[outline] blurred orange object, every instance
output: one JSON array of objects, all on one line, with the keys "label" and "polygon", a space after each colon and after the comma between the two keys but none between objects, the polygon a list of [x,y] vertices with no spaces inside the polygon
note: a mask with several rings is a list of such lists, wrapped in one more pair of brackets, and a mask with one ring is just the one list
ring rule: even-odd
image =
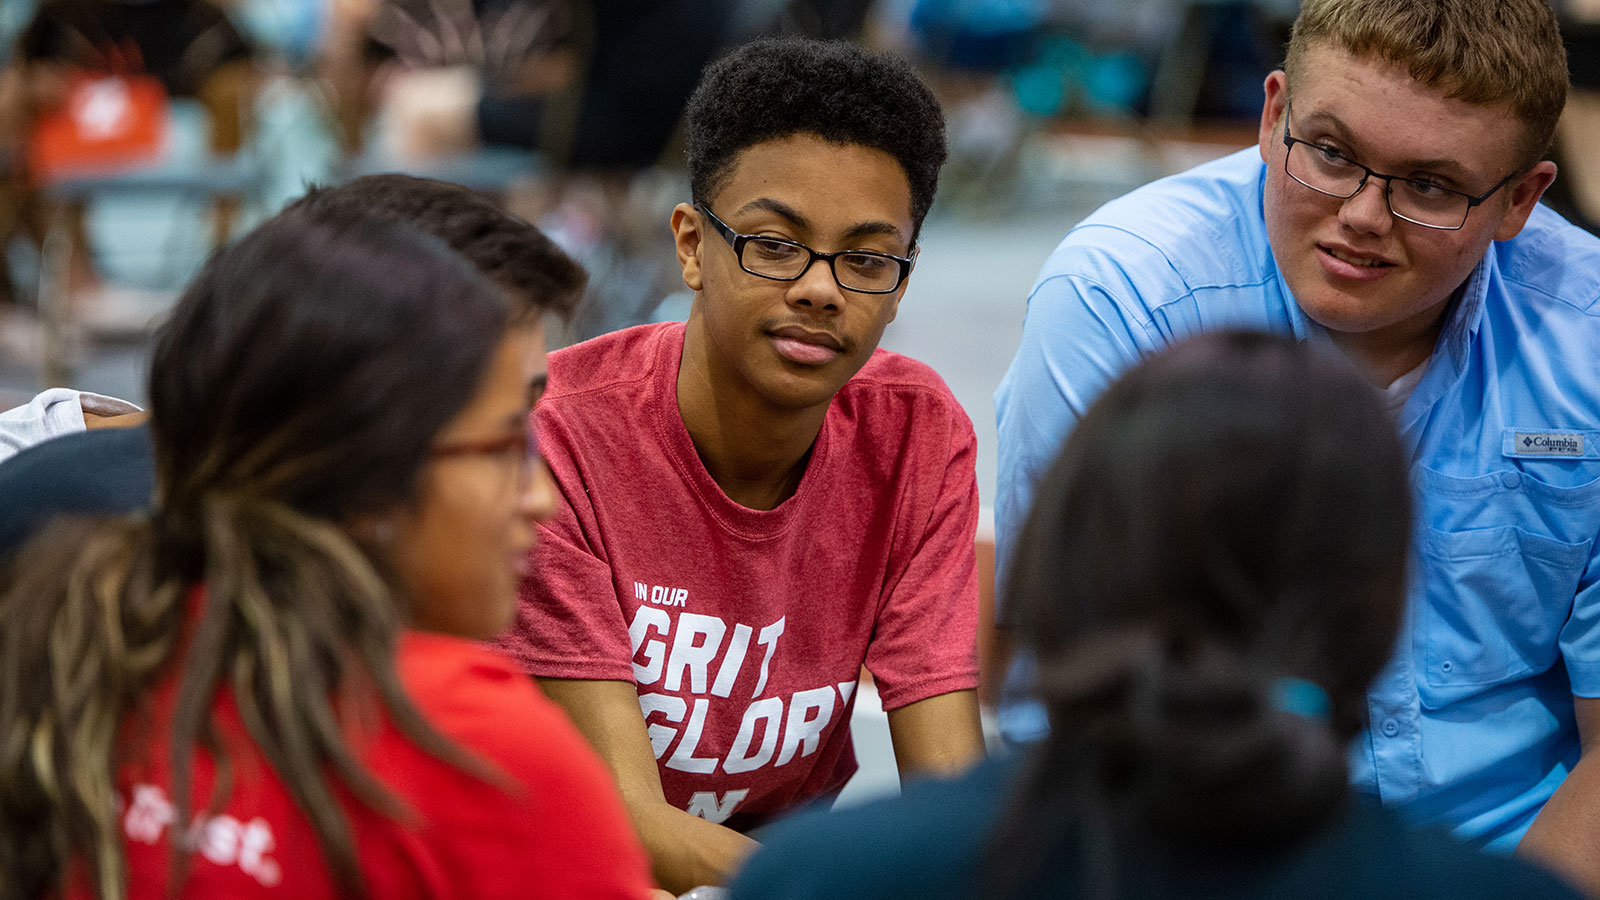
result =
[{"label": "blurred orange object", "polygon": [[75,76],[68,90],[66,103],[37,117],[29,141],[29,166],[36,181],[45,183],[66,174],[124,166],[155,160],[164,148],[168,118],[168,98],[164,86],[153,76],[83,73]]}]

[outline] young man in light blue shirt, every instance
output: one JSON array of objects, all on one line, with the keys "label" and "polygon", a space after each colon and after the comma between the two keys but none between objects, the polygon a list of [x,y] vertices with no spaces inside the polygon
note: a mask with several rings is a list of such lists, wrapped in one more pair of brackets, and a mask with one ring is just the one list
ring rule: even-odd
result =
[{"label": "young man in light blue shirt", "polygon": [[1410,619],[1390,666],[1369,695],[1370,731],[1351,749],[1354,778],[1385,801],[1486,846],[1535,854],[1600,893],[1600,751],[1581,753],[1600,742],[1600,328],[1600,242],[1537,203],[1556,173],[1545,155],[1567,94],[1567,56],[1545,0],[1305,0],[1283,69],[1266,78],[1259,146],[1137,190],[1099,210],[1071,231],[1047,262],[1030,298],[1021,348],[997,394],[1000,443],[998,535],[1002,557],[1014,546],[1035,483],[1076,419],[1113,376],[1141,357],[1188,334],[1220,327],[1253,327],[1333,343],[1388,396],[1412,458],[1420,515]]}]

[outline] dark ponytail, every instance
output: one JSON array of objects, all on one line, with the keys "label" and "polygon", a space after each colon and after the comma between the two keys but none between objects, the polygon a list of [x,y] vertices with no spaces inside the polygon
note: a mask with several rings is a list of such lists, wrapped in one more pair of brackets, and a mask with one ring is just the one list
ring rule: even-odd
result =
[{"label": "dark ponytail", "polygon": [[1084,416],[1039,489],[1009,583],[1018,636],[1037,659],[1036,695],[1050,713],[1051,733],[1035,752],[996,836],[991,895],[1021,896],[1065,853],[1095,899],[1120,897],[1130,855],[1155,850],[1271,854],[1307,837],[1337,816],[1348,790],[1344,746],[1362,726],[1365,689],[1387,658],[1399,623],[1410,525],[1406,467],[1393,426],[1373,392],[1343,360],[1289,340],[1250,333],[1214,333],[1180,344],[1127,373]]}]

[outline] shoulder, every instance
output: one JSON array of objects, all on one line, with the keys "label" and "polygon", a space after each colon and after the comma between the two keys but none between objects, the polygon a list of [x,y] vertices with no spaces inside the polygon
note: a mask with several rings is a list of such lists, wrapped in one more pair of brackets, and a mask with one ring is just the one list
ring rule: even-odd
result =
[{"label": "shoulder", "polygon": [[[1069,275],[1111,281],[1122,279],[1157,291],[1169,282],[1193,288],[1266,282],[1276,276],[1262,214],[1261,190],[1264,167],[1253,147],[1151,183],[1104,205],[1072,229],[1046,264],[1040,279]],[[1158,303],[1160,296],[1145,299]]]},{"label": "shoulder", "polygon": [[1600,238],[1568,222],[1555,212],[1541,204],[1537,206],[1521,233],[1511,240],[1497,243],[1491,251],[1497,256],[1497,268],[1510,293],[1556,307],[1566,307],[1593,321],[1600,321]]},{"label": "shoulder", "polygon": [[559,707],[540,693],[530,677],[511,658],[485,644],[449,636],[407,631],[401,638],[396,669],[409,696],[434,727],[446,737],[513,771],[507,773],[518,778],[566,762],[547,759],[582,750],[582,740]]},{"label": "shoulder", "polygon": [[1015,760],[987,760],[961,778],[908,783],[902,796],[847,810],[803,815],[775,828],[732,884],[734,898],[770,898],[915,897],[921,900],[970,895],[987,836],[1006,803],[1016,772]]},{"label": "shoulder", "polygon": [[[15,479],[25,472],[29,479],[60,479],[74,486],[86,483],[96,490],[115,489],[122,485],[149,485],[153,466],[153,453],[148,425],[75,431],[43,441],[20,452],[0,469],[0,478]],[[148,501],[148,489],[141,499]]]},{"label": "shoulder", "polygon": [[154,483],[152,451],[146,426],[131,428],[73,432],[27,447],[0,465],[0,496],[7,499],[0,507],[0,556],[21,545],[52,516],[63,514],[93,514],[116,515],[137,511],[149,505]]},{"label": "shoulder", "polygon": [[836,403],[840,411],[854,416],[890,412],[918,416],[918,427],[929,424],[929,420],[944,420],[971,428],[969,418],[943,379],[929,366],[910,357],[879,348],[837,394]]},{"label": "shoulder", "polygon": [[615,790],[607,770],[561,708],[539,691],[532,678],[510,657],[486,644],[449,636],[407,631],[402,638],[396,663],[403,686],[421,713],[442,736],[491,763],[519,787],[526,812],[535,815],[612,798]]},{"label": "shoulder", "polygon": [[612,471],[656,459],[660,454],[642,453],[640,448],[659,446],[654,439],[669,422],[665,414],[677,412],[670,398],[682,352],[684,323],[673,322],[637,326],[600,336],[549,354],[549,387],[535,408],[534,416],[544,456],[559,483],[572,490],[591,473]]},{"label": "shoulder", "polygon": [[[415,769],[400,773],[428,823],[427,841],[463,897],[524,896],[533,883],[542,897],[641,897],[648,891],[648,862],[632,833],[611,773],[563,713],[511,659],[482,643],[410,631],[402,636],[398,657],[400,676],[411,699],[441,736],[492,766],[500,790],[486,790],[482,780],[414,750]],[[404,753],[387,753],[385,774],[394,774]]]},{"label": "shoulder", "polygon": [[681,322],[641,325],[606,334],[552,352],[549,356],[549,388],[541,403],[560,403],[614,389],[649,382],[664,354],[675,358],[681,354],[684,327]]},{"label": "shoulder", "polygon": [[125,472],[106,472],[107,466],[136,466],[143,480],[148,481],[148,471],[154,465],[148,425],[138,425],[132,427],[74,431],[53,437],[24,449],[0,468],[0,473],[15,473],[26,472],[36,477],[71,476],[74,484],[84,477],[93,478],[98,486],[110,486],[130,480]]}]

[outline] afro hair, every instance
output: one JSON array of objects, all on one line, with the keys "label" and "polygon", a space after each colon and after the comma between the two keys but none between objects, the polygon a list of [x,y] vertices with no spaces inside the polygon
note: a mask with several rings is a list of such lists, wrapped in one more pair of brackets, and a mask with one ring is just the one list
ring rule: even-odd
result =
[{"label": "afro hair", "polygon": [[687,160],[693,198],[704,204],[724,185],[740,152],[750,146],[799,134],[814,135],[830,142],[878,149],[896,159],[906,174],[911,191],[914,232],[919,228],[933,201],[940,170],[946,158],[945,121],[937,99],[907,63],[894,56],[867,51],[849,42],[781,38],[755,41],[739,47],[707,67],[687,106]]}]

